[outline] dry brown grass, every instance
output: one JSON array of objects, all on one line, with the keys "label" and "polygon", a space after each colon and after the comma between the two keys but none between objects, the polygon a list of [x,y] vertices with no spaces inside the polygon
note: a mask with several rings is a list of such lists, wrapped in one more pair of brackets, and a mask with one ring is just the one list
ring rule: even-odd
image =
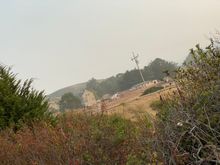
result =
[{"label": "dry brown grass", "polygon": [[165,89],[148,95],[142,96],[141,95],[143,91],[143,90],[136,91],[130,95],[126,96],[126,98],[123,98],[117,101],[117,105],[112,107],[110,105],[109,107],[106,111],[106,112],[108,115],[117,114],[127,119],[131,119],[133,121],[137,120],[140,117],[147,114],[151,117],[153,118],[155,117],[157,113],[156,111],[152,109],[151,104],[156,101],[160,100],[160,96],[165,97],[168,93],[172,93],[175,89],[176,88],[167,88]]}]

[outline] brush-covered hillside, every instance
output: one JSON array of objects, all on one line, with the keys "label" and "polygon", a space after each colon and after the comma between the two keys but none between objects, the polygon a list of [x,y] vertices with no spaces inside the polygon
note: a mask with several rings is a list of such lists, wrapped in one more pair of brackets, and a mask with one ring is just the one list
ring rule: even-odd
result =
[{"label": "brush-covered hillside", "polygon": [[[59,98],[66,93],[72,92],[75,96],[77,96],[81,95],[84,90],[86,89],[90,90],[94,92],[97,98],[101,97],[105,94],[113,94],[120,91],[126,90],[137,84],[142,82],[139,72],[137,69],[132,69],[134,70],[127,71],[124,73],[120,73],[115,76],[113,76],[103,80],[98,80],[94,78],[93,78],[87,82],[71,86],[61,89],[58,90],[48,96],[50,99]],[[155,60],[149,63],[149,65],[145,66],[142,70],[143,75],[146,81],[153,80],[158,79],[156,80],[160,80],[163,79],[166,75],[167,74],[163,73],[167,71],[171,73],[177,68],[177,64],[172,62],[169,62],[165,60],[158,58],[155,59]]]},{"label": "brush-covered hillside", "polygon": [[86,83],[87,85],[86,81],[85,83],[81,83],[67,87],[60,89],[49,95],[48,98],[52,99],[59,98],[66,93],[70,92],[77,96],[81,94],[86,87]]}]

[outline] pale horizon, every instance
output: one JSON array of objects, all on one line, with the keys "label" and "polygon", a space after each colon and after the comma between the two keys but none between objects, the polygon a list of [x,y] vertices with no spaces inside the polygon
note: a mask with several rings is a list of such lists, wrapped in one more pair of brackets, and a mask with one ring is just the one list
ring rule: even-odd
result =
[{"label": "pale horizon", "polygon": [[170,61],[181,63],[189,53],[189,49],[194,47],[198,43],[205,47],[209,42],[208,37],[217,30],[220,29],[220,23],[217,18],[220,14],[220,0],[149,0],[120,0],[116,1],[110,0],[67,0],[63,1],[59,0],[13,0],[9,1],[0,1],[0,62],[8,66],[12,66],[14,72],[18,73],[18,77],[22,79],[35,78],[34,87],[39,90],[44,90],[49,94],[61,88],[89,80],[93,77],[98,79],[102,79],[135,68],[135,64],[130,61],[133,51],[140,54],[140,65],[143,67],[156,58],[160,58]]}]

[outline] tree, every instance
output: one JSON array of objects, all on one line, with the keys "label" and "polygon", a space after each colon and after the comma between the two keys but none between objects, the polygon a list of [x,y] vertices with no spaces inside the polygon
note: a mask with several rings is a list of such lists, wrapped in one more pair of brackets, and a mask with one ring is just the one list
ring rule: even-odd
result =
[{"label": "tree", "polygon": [[54,118],[51,113],[48,112],[48,103],[45,99],[45,96],[43,91],[40,92],[35,90],[31,87],[32,82],[32,78],[31,80],[26,80],[22,85],[21,80],[16,79],[16,74],[12,73],[11,68],[10,68],[0,65],[0,130],[4,129],[9,126],[12,126],[16,129],[20,127],[22,123],[30,124],[34,121],[40,121],[44,120],[53,121]]},{"label": "tree", "polygon": [[105,94],[113,94],[117,92],[118,90],[119,92],[119,87],[118,82],[116,77],[113,76],[109,78],[104,81],[103,80],[100,84],[100,92],[101,90],[100,94],[101,96]]},{"label": "tree", "polygon": [[81,101],[78,97],[74,96],[72,93],[68,93],[64,94],[61,98],[61,100],[59,104],[60,104],[60,110],[63,111],[67,110],[68,109],[70,110],[80,108],[82,106]]},{"label": "tree", "polygon": [[96,98],[100,98],[101,96],[100,88],[100,84],[96,79],[92,78],[92,79],[88,81],[86,85],[86,89],[91,91],[95,94]]},{"label": "tree", "polygon": [[[97,81],[97,80],[93,78],[89,81],[87,83],[87,89],[93,92],[96,96],[98,98],[102,97],[105,94],[113,94],[120,91],[127,90],[133,86],[137,84],[142,83],[143,81],[138,70],[136,69],[132,69],[134,70],[126,71],[125,73],[121,73],[117,75],[101,81]],[[144,77],[146,81],[157,79],[159,80],[164,78],[167,75],[163,72],[166,71],[172,74],[173,74],[173,71],[177,68],[177,64],[170,62],[168,62],[162,59],[157,58],[153,61],[147,66],[142,69],[142,72]]]},{"label": "tree", "polygon": [[119,84],[120,90],[126,90],[130,88],[135,85],[143,82],[139,72],[137,69],[133,69],[135,70],[127,71],[126,72],[119,81]]},{"label": "tree", "polygon": [[155,60],[150,63],[146,68],[145,66],[144,73],[143,71],[145,77],[148,79],[152,79],[151,80],[155,79],[159,80],[163,79],[166,75],[165,76],[164,71],[168,71],[168,72],[173,74],[173,70],[174,72],[177,68],[177,64],[170,62],[168,62],[162,59],[158,58],[155,59]]}]

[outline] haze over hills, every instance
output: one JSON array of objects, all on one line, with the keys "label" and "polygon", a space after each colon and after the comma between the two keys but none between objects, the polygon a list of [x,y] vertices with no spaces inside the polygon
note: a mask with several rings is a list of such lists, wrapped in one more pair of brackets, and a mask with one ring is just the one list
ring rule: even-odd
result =
[{"label": "haze over hills", "polygon": [[[75,96],[81,96],[81,95],[85,89],[88,89],[94,92],[97,98],[101,97],[105,94],[113,94],[120,91],[126,90],[137,84],[142,82],[139,72],[136,68],[132,70],[124,72],[126,73],[121,73],[103,80],[97,80],[93,78],[87,82],[81,83],[67,87],[60,89],[49,95],[48,94],[48,98],[52,100],[56,99],[61,97],[66,93],[72,92]],[[143,75],[146,81],[152,80],[156,79],[159,80],[163,79],[166,75],[163,71],[168,71],[172,72],[173,71],[177,68],[177,64],[172,62],[169,62],[165,60],[158,58],[155,59],[155,60],[151,62],[148,66],[145,66],[142,70]]]},{"label": "haze over hills", "polygon": [[[80,96],[83,92],[86,89],[87,85],[88,82],[82,82],[84,83],[80,83],[76,84],[66,87],[60,89],[47,96],[48,98],[53,100],[54,99],[62,97],[62,95],[66,94],[64,93],[69,93],[69,92],[74,94],[76,96]],[[98,82],[104,81],[102,80],[98,80]]]},{"label": "haze over hills", "polygon": [[70,92],[77,96],[81,94],[86,87],[87,82],[86,84],[86,82],[82,83],[81,83],[67,87],[60,89],[49,95],[47,96],[51,99],[55,99],[54,98],[60,97],[66,93]]}]

